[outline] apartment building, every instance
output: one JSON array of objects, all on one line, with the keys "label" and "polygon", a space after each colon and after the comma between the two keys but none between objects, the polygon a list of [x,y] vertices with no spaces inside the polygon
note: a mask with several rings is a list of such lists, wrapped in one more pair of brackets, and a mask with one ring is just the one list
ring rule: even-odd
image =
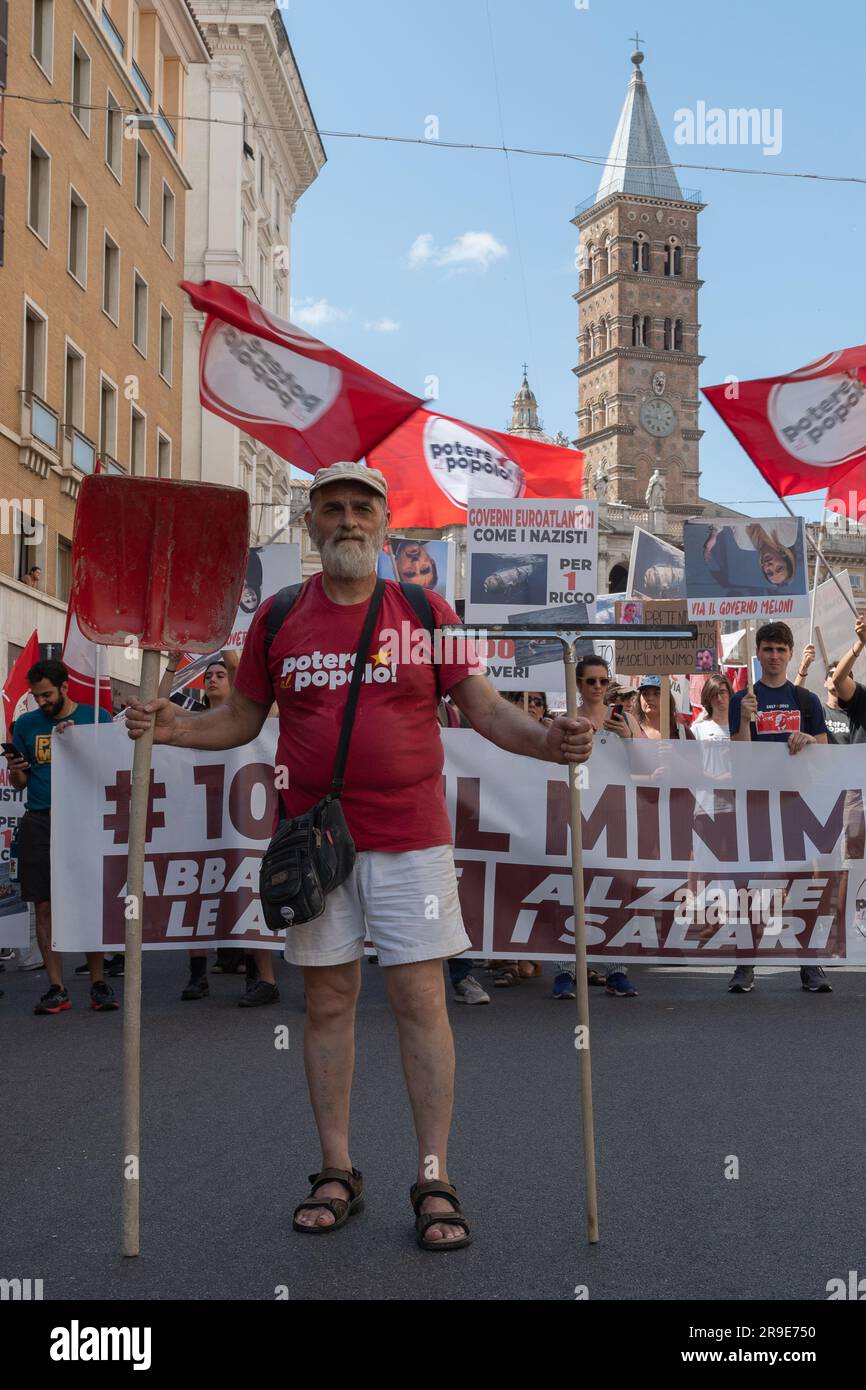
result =
[{"label": "apartment building", "polygon": [[[298,199],[309,188],[325,162],[325,154],[287,33],[287,8],[265,0],[194,0],[194,8],[214,58],[209,66],[191,71],[188,90],[189,112],[198,118],[190,123],[187,166],[194,186],[187,201],[186,276],[191,280],[215,279],[235,286],[282,318],[290,317],[291,222]],[[184,478],[244,487],[251,499],[251,540],[270,538],[290,506],[290,474],[285,459],[199,405],[198,366],[203,316],[187,305],[184,326]]]},{"label": "apartment building", "polygon": [[[0,26],[7,43],[0,47],[0,75],[5,65],[6,88],[0,127],[2,235],[0,261],[0,671],[9,665],[36,626],[42,643],[62,641],[70,583],[73,515],[78,491],[99,457],[111,472],[141,476],[179,477],[181,473],[184,238],[188,190],[186,104],[190,75],[211,60],[208,44],[187,0],[0,0]],[[135,680],[121,651],[111,652],[111,675]],[[34,563],[42,570],[38,591],[21,582]]]}]

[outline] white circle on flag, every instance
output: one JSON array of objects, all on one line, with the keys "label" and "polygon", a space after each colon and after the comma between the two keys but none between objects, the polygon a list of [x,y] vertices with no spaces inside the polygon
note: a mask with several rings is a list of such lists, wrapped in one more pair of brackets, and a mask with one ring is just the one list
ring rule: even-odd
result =
[{"label": "white circle on flag", "polygon": [[232,414],[240,425],[270,423],[288,426],[302,432],[313,427],[331,407],[340,394],[342,374],[338,369],[300,355],[282,346],[215,320],[202,347],[201,388],[207,404],[213,403]]},{"label": "white circle on flag", "polygon": [[424,456],[431,477],[456,506],[466,509],[468,497],[473,494],[489,497],[513,498],[523,496],[525,491],[525,476],[518,464],[486,438],[444,417],[432,414],[425,424],[423,439]]},{"label": "white circle on flag", "polygon": [[772,387],[768,400],[768,419],[780,445],[798,460],[811,466],[830,468],[854,458],[866,448],[866,384],[844,373],[792,381]]}]

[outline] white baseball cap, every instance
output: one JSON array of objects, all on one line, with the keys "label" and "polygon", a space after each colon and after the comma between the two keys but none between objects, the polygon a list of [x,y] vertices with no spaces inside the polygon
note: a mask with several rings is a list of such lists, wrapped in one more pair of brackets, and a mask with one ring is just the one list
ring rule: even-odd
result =
[{"label": "white baseball cap", "polygon": [[385,477],[379,470],[368,467],[358,462],[346,461],[332,464],[317,471],[309,490],[310,498],[315,490],[331,483],[346,481],[358,483],[372,489],[387,502],[387,482]]}]

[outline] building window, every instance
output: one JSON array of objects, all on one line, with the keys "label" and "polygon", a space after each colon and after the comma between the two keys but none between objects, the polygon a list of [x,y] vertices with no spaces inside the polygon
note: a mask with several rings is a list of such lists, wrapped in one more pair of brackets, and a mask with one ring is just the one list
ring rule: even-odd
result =
[{"label": "building window", "polygon": [[607,237],[605,244],[606,274],[609,275],[613,272],[613,246],[610,237]]},{"label": "building window", "polygon": [[74,188],[70,188],[68,252],[68,271],[82,287],[86,287],[87,275],[87,253],[88,209],[83,200]]},{"label": "building window", "polygon": [[642,345],[647,348],[651,347],[651,320],[649,316],[645,316],[643,319],[642,334]]},{"label": "building window", "polygon": [[82,353],[67,340],[65,355],[65,381],[64,426],[68,434],[72,428],[84,431],[84,383],[85,361]]},{"label": "building window", "polygon": [[171,478],[171,441],[158,430],[157,439],[157,476],[161,478]]},{"label": "building window", "polygon": [[53,64],[53,36],[54,0],[33,0],[32,31],[32,44],[31,51],[33,56],[46,75],[51,80]]},{"label": "building window", "polygon": [[56,591],[56,597],[64,602],[68,602],[71,589],[72,563],[72,545],[70,540],[58,535],[57,542]]},{"label": "building window", "polygon": [[116,325],[119,321],[120,269],[120,249],[109,233],[104,233],[103,279],[103,291],[102,308],[107,315]]},{"label": "building window", "polygon": [[649,272],[650,267],[649,250],[649,243],[643,239],[636,239],[632,244],[633,271],[641,273]]},{"label": "building window", "polygon": [[116,386],[103,376],[100,383],[99,451],[100,457],[115,458],[117,449],[117,404],[118,394]]},{"label": "building window", "polygon": [[107,93],[106,132],[105,161],[113,174],[120,182],[122,175],[123,121],[123,114],[120,106],[110,89]]},{"label": "building window", "polygon": [[131,406],[130,473],[134,476],[145,476],[146,468],[146,416],[133,405]]},{"label": "building window", "polygon": [[159,370],[160,374],[167,383],[171,385],[172,375],[173,327],[173,319],[167,310],[161,305],[160,312]]},{"label": "building window", "polygon": [[136,174],[135,205],[146,221],[149,221],[150,209],[150,157],[143,145],[140,135],[136,141]]},{"label": "building window", "polygon": [[683,347],[683,320],[677,319],[674,325],[674,339],[673,346],[675,351],[682,351]]},{"label": "building window", "polygon": [[259,183],[259,193],[264,200],[266,196],[266,157],[263,151],[260,156]]},{"label": "building window", "polygon": [[281,218],[281,198],[280,189],[275,180],[274,185],[274,219],[276,232],[278,236],[280,232]]},{"label": "building window", "polygon": [[264,253],[260,251],[258,259],[258,295],[260,303],[264,304],[265,298],[266,274],[266,261]]},{"label": "building window", "polygon": [[91,113],[89,108],[91,99],[91,59],[77,37],[73,35],[72,80],[72,102],[71,111],[74,118],[88,136],[90,132]]},{"label": "building window", "polygon": [[162,191],[161,240],[164,249],[173,259],[175,242],[175,212],[176,204],[175,195],[167,183],[163,180]]},{"label": "building window", "polygon": [[135,347],[144,357],[147,353],[148,285],[136,270],[134,276],[133,321],[133,343]]},{"label": "building window", "polygon": [[47,319],[28,303],[25,315],[25,346],[23,387],[28,394],[33,394],[45,398]]},{"label": "building window", "polygon": [[50,204],[50,156],[31,134],[30,143],[28,205],[28,226],[47,246],[49,242]]},{"label": "building window", "polygon": [[670,277],[682,275],[682,247],[678,245],[668,245],[665,249],[665,275]]}]

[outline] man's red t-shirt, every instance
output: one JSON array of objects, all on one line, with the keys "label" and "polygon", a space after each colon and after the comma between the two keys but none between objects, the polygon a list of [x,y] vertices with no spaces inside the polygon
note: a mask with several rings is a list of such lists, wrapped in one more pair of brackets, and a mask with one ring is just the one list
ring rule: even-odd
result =
[{"label": "man's red t-shirt", "polygon": [[[442,653],[468,658],[460,664],[423,664],[411,661],[412,637],[426,636],[412,607],[395,582],[387,581],[356,708],[341,801],[357,849],[403,852],[452,842],[442,784],[443,752],[437,719],[436,671],[441,694],[482,669],[470,652]],[[268,705],[276,698],[280,715],[277,765],[288,770],[288,787],[280,790],[287,815],[304,813],[328,792],[353,663],[369,601],[345,606],[328,599],[319,573],[306,583],[271,646],[266,667],[264,656],[265,619],[273,599],[260,606],[247,635],[234,686],[251,700]],[[435,593],[427,593],[436,627],[460,621],[446,602]]]}]

